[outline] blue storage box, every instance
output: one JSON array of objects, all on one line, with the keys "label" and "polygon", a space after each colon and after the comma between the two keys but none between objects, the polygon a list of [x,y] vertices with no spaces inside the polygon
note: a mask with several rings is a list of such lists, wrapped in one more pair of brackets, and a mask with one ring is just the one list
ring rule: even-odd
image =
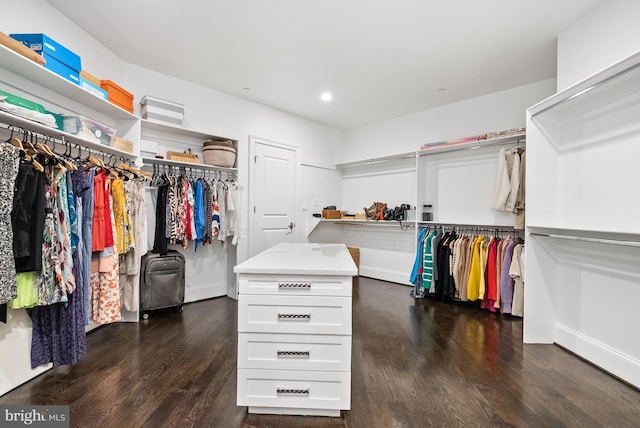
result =
[{"label": "blue storage box", "polygon": [[92,82],[80,76],[80,81],[79,85],[84,89],[93,94],[105,100],[108,100],[108,95],[107,91],[96,85]]},{"label": "blue storage box", "polygon": [[10,34],[11,37],[21,42],[26,46],[32,49],[43,56],[47,62],[44,67],[66,79],[76,84],[80,84],[79,73],[81,69],[81,57],[44,34]]}]

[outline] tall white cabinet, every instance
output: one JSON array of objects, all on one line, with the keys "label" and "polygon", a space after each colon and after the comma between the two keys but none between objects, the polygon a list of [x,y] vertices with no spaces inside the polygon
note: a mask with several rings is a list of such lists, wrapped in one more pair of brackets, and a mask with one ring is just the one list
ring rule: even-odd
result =
[{"label": "tall white cabinet", "polygon": [[351,388],[352,278],[357,273],[357,269],[346,247],[340,244],[297,244],[281,243],[235,266],[235,271],[239,275],[238,326],[237,402],[238,406],[248,406],[251,413],[339,416],[341,410],[350,410]]},{"label": "tall white cabinet", "polygon": [[640,323],[638,304],[640,300],[640,202],[637,195],[640,172],[637,161],[640,157],[640,52],[543,101],[528,110],[527,220],[524,339],[526,343],[557,343],[630,383],[640,388],[640,346],[635,329]]}]

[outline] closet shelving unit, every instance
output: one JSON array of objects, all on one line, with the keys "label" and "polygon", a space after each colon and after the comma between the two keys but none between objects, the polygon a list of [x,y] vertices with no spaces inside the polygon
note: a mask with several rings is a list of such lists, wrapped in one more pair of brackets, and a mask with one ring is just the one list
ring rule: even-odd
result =
[{"label": "closet shelving unit", "polygon": [[[47,126],[4,112],[0,112],[0,123],[29,130],[35,133],[56,139],[58,145],[63,138],[72,145],[95,151],[95,157],[105,152],[127,160],[135,161],[138,156],[138,144],[140,137],[140,120],[134,115],[100,98],[5,47],[0,45],[0,89],[42,104],[48,110],[56,113],[81,115],[98,121],[117,129],[117,135],[134,142],[134,151],[130,153],[108,146],[95,143]],[[0,334],[4,346],[12,352],[0,357],[0,367],[12,368],[3,372],[0,378],[0,395],[47,370],[51,366],[41,366],[31,370],[30,364],[31,322],[25,310],[9,310],[8,324],[0,324]],[[138,321],[139,313],[122,310],[122,321]],[[6,128],[0,132],[7,137],[11,134]]]},{"label": "closet shelving unit", "polygon": [[[408,186],[412,196],[403,202],[416,206],[416,221],[402,223],[402,227],[396,222],[356,222],[340,220],[309,220],[308,235],[319,229],[319,225],[326,224],[323,234],[348,240],[349,245],[361,247],[361,273],[378,278],[406,284],[415,255],[417,237],[421,227],[440,225],[471,228],[512,230],[515,219],[512,213],[497,212],[491,209],[497,166],[498,153],[502,147],[511,148],[524,147],[527,134],[523,132],[489,139],[449,145],[436,146],[428,149],[370,158],[336,164],[336,169],[344,180],[363,181],[372,186],[372,180],[391,180],[402,186]],[[422,222],[422,206],[430,203],[433,207],[434,221]],[[376,267],[384,262],[391,267],[383,272]],[[389,187],[386,193],[378,197],[384,201],[389,195]],[[341,229],[339,235],[328,227]],[[318,239],[331,239],[325,236],[316,235]],[[373,227],[357,227],[362,224]]]},{"label": "closet shelving unit", "polygon": [[[235,276],[233,269],[237,259],[236,249],[235,245],[227,244],[222,247],[216,241],[210,245],[200,246],[196,252],[191,248],[184,250],[178,245],[169,246],[183,253],[186,260],[186,278],[187,288],[185,294],[185,303],[214,297],[225,296],[236,298],[235,287]],[[221,141],[232,140],[237,151],[237,140],[230,138],[224,138],[209,132],[190,129],[170,124],[162,123],[150,120],[140,119],[141,138],[156,143],[158,148],[158,154],[165,155],[164,150],[185,151],[198,155],[202,161],[203,157],[202,151],[203,142],[209,139]],[[201,163],[195,163],[148,157],[142,157],[140,161],[144,170],[151,171],[154,165],[167,167],[176,172],[185,172],[188,177],[191,171],[197,171],[193,176],[226,179],[236,178],[238,169],[214,166]]]},{"label": "closet shelving unit", "polygon": [[344,178],[364,177],[374,175],[414,171],[416,167],[415,162],[416,156],[416,152],[407,152],[394,155],[378,157],[336,164],[335,167],[340,176]]},{"label": "closet shelving unit", "polygon": [[637,304],[640,299],[640,222],[640,202],[632,195],[640,177],[637,161],[640,154],[640,56],[639,52],[529,108],[527,113],[529,138],[527,192],[527,242],[526,257],[524,341],[528,343],[557,343],[635,386],[640,388],[640,343],[626,326],[637,326],[640,322]]},{"label": "closet shelving unit", "polygon": [[0,67],[17,75],[25,79],[64,97],[90,109],[104,113],[107,116],[115,119],[138,120],[136,116],[105,100],[94,95],[77,85],[72,83],[47,69],[20,55],[0,44]]}]

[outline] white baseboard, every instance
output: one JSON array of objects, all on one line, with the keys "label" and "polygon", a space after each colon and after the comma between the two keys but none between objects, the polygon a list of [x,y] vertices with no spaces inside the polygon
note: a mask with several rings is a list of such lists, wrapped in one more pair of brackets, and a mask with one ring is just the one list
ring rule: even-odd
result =
[{"label": "white baseboard", "polygon": [[359,275],[376,279],[412,286],[412,284],[408,280],[408,273],[403,271],[396,271],[374,267],[361,265],[359,268]]},{"label": "white baseboard", "polygon": [[563,325],[556,323],[555,342],[559,345],[582,357],[588,361],[600,367],[613,375],[640,389],[640,360],[632,356],[626,354],[605,344]]}]

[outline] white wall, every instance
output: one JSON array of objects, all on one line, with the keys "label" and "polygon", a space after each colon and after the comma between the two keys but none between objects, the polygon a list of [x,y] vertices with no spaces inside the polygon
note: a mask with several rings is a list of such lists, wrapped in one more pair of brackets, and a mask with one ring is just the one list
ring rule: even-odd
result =
[{"label": "white wall", "polygon": [[562,90],[578,82],[616,62],[640,50],[640,27],[637,22],[640,15],[640,3],[636,0],[606,0],[601,2],[566,29],[558,37],[558,58],[557,67],[558,91]]},{"label": "white wall", "polygon": [[[555,78],[455,103],[367,126],[347,131],[342,161],[350,161],[418,150],[422,144],[426,143],[458,138],[526,125],[525,109],[554,93],[556,88]],[[350,195],[345,194],[345,199]]]}]

